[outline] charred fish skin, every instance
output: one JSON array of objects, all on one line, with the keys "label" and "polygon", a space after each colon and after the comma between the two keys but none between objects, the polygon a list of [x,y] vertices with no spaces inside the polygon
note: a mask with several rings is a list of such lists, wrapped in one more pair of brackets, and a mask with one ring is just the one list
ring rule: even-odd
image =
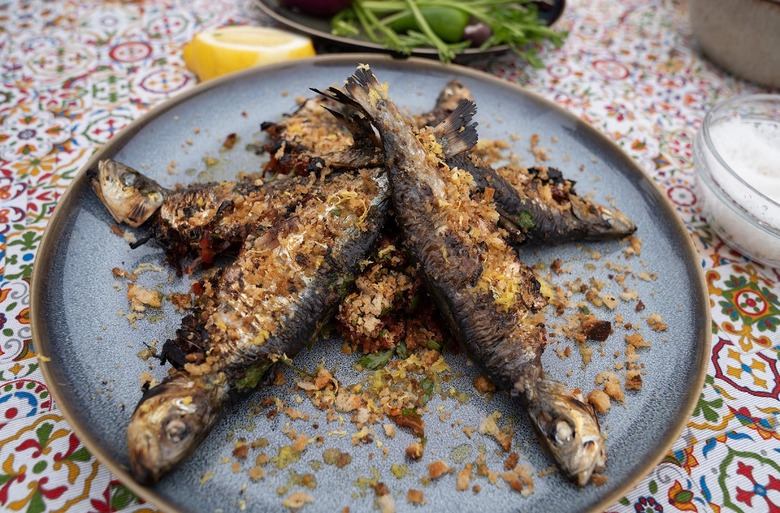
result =
[{"label": "charred fish skin", "polygon": [[[171,262],[177,267],[184,258],[195,258],[201,263],[210,264],[218,253],[240,246],[250,233],[269,228],[275,220],[288,214],[309,195],[316,180],[316,175],[283,177],[273,180],[245,179],[234,182],[216,182],[198,183],[175,190],[165,189],[150,178],[129,166],[109,159],[100,162],[98,172],[91,177],[93,188],[101,201],[105,205],[116,221],[136,227],[147,226],[147,236],[133,247],[152,239],[164,249]],[[158,201],[152,202],[150,196]]]},{"label": "charred fish skin", "polygon": [[[572,241],[596,241],[620,238],[633,234],[638,228],[630,219],[619,211],[578,195],[574,188],[575,182],[565,178],[559,169],[551,167],[533,167],[527,168],[508,166],[493,170],[488,166],[477,162],[476,166],[482,169],[482,175],[495,185],[503,181],[519,194],[507,194],[497,200],[505,214],[505,218],[519,229],[524,231],[529,242],[544,244],[553,244]],[[501,184],[500,189],[505,192],[506,186]]]},{"label": "charred fish skin", "polygon": [[[546,302],[539,291],[539,285],[530,269],[522,263],[497,230],[498,215],[493,206],[473,200],[474,182],[469,172],[450,168],[446,163],[447,157],[469,148],[476,142],[474,125],[470,123],[469,106],[445,122],[440,130],[422,129],[416,133],[388,97],[386,86],[381,86],[368,68],[362,66],[346,81],[346,94],[332,87],[329,91],[332,98],[360,106],[373,121],[382,138],[396,216],[408,247],[419,263],[421,276],[453,332],[473,360],[496,384],[518,396],[543,444],[566,475],[582,487],[588,482],[593,472],[604,470],[606,458],[604,443],[594,412],[563,385],[544,377],[540,357],[545,345],[544,319],[541,311]],[[449,136],[449,144],[437,144],[441,135]],[[450,146],[451,151],[446,153],[441,148]]]},{"label": "charred fish skin", "polygon": [[227,267],[204,295],[198,314],[207,349],[202,363],[187,363],[143,396],[131,419],[127,434],[132,474],[141,483],[154,483],[189,455],[212,428],[219,417],[225,402],[235,391],[252,389],[275,362],[295,355],[312,340],[342,298],[359,265],[380,236],[389,204],[389,188],[386,174],[381,169],[360,171],[359,180],[339,174],[317,194],[312,196],[288,217],[277,221],[271,229],[246,240],[235,262]]},{"label": "charred fish skin", "polygon": [[[559,170],[552,168],[532,167],[527,169],[515,166],[496,169],[469,152],[448,157],[447,162],[450,167],[468,170],[472,175],[478,190],[493,189],[496,208],[501,216],[501,225],[508,231],[513,243],[555,244],[564,242],[602,240],[624,237],[635,232],[637,226],[620,212],[578,195],[574,188],[575,181],[566,179]],[[474,101],[471,91],[457,79],[449,81],[442,90],[432,111],[414,119],[418,126],[438,124],[450,114],[461,100]]]},{"label": "charred fish skin", "polygon": [[324,168],[337,169],[347,168],[354,169],[381,166],[381,154],[378,149],[377,141],[369,124],[350,109],[336,102],[311,98],[302,102],[296,111],[288,115],[278,122],[264,122],[260,128],[268,134],[270,140],[264,145],[264,149],[270,156],[269,162],[264,166],[264,173],[285,174],[311,174]]},{"label": "charred fish skin", "polygon": [[283,177],[273,180],[245,179],[235,182],[206,183],[196,184],[171,193],[161,206],[157,215],[149,222],[149,236],[157,242],[175,262],[188,257],[194,257],[206,264],[211,264],[215,256],[229,249],[239,247],[251,233],[270,228],[275,220],[288,214],[310,195],[316,175]]}]

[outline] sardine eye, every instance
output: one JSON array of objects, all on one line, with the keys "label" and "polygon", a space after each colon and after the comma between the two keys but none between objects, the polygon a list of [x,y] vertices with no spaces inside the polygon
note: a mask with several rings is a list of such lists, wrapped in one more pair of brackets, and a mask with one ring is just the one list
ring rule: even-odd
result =
[{"label": "sardine eye", "polygon": [[137,181],[137,177],[135,173],[126,172],[128,173],[124,173],[121,177],[121,181],[124,186],[133,186],[135,185]]},{"label": "sardine eye", "polygon": [[166,429],[166,433],[168,437],[172,442],[177,443],[181,441],[186,435],[188,430],[186,424],[180,420],[172,420],[167,424]]},{"label": "sardine eye", "polygon": [[561,419],[556,425],[555,432],[555,439],[557,444],[560,445],[570,442],[573,436],[574,431],[569,423]]}]

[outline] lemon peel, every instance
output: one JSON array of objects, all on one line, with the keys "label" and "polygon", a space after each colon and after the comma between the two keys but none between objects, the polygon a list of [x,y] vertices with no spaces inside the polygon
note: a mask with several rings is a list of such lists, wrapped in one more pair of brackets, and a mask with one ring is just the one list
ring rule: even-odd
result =
[{"label": "lemon peel", "polygon": [[230,73],[261,65],[314,56],[315,52],[311,39],[304,36],[269,27],[245,26],[228,26],[204,31],[196,35],[183,49],[183,59],[188,69],[192,71],[203,81],[209,80]]}]

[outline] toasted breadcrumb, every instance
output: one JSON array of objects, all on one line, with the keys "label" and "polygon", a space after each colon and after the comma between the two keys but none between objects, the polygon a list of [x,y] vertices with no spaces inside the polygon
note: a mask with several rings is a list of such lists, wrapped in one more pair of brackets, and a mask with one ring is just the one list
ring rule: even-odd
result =
[{"label": "toasted breadcrumb", "polygon": [[496,391],[496,386],[486,377],[482,375],[478,375],[473,381],[473,385],[476,390],[481,393],[492,393]]},{"label": "toasted breadcrumb", "polygon": [[447,473],[450,469],[447,463],[441,460],[438,460],[433,462],[428,465],[428,477],[433,480],[437,479]]},{"label": "toasted breadcrumb", "polygon": [[496,411],[482,420],[479,427],[479,433],[491,436],[496,439],[496,440],[504,451],[507,452],[511,449],[513,430],[512,432],[511,428],[500,429],[497,424],[498,419],[501,417],[501,412]]},{"label": "toasted breadcrumb", "polygon": [[641,248],[642,242],[640,238],[635,235],[628,237],[629,247],[624,248],[623,252],[627,259],[633,256],[639,256],[641,253]]},{"label": "toasted breadcrumb", "polygon": [[623,391],[619,383],[611,382],[606,382],[604,385],[604,391],[610,398],[622,403],[625,399]]},{"label": "toasted breadcrumb", "polygon": [[411,504],[417,505],[421,505],[425,503],[424,495],[421,490],[413,489],[409,489],[407,492],[407,502]]},{"label": "toasted breadcrumb", "polygon": [[598,341],[605,341],[612,332],[612,327],[610,321],[600,320],[592,315],[587,315],[582,318],[581,329],[588,339]]},{"label": "toasted breadcrumb", "polygon": [[302,508],[307,504],[315,502],[314,498],[310,495],[304,492],[295,492],[289,496],[283,501],[283,505],[288,508],[292,510],[298,510]]},{"label": "toasted breadcrumb", "polygon": [[666,331],[668,328],[667,324],[664,322],[662,317],[657,313],[653,313],[647,318],[647,323],[653,331],[659,332]]},{"label": "toasted breadcrumb", "polygon": [[407,447],[405,451],[407,457],[412,460],[418,460],[422,458],[423,452],[423,448],[422,444],[418,442],[414,442]]},{"label": "toasted breadcrumb", "polygon": [[647,347],[651,346],[650,342],[645,339],[641,333],[635,333],[624,336],[626,343],[636,348]]},{"label": "toasted breadcrumb", "polygon": [[509,485],[510,489],[521,494],[522,496],[526,497],[530,495],[534,492],[534,488],[531,469],[525,465],[518,465],[512,470],[501,474],[502,479]]},{"label": "toasted breadcrumb", "polygon": [[598,389],[594,389],[588,394],[587,399],[588,403],[592,405],[598,413],[605,414],[609,409],[611,405],[610,401],[610,397],[603,391]]},{"label": "toasted breadcrumb", "polygon": [[625,388],[628,390],[641,390],[643,382],[639,371],[626,371],[626,379]]},{"label": "toasted breadcrumb", "polygon": [[471,463],[466,463],[464,467],[458,472],[456,480],[456,491],[464,491],[468,489],[470,485],[470,479],[471,481],[473,467]]},{"label": "toasted breadcrumb", "polygon": [[156,308],[161,308],[162,306],[163,295],[160,291],[146,289],[133,283],[128,283],[128,288],[127,297],[130,302],[131,309],[136,312],[145,312],[147,307]]}]

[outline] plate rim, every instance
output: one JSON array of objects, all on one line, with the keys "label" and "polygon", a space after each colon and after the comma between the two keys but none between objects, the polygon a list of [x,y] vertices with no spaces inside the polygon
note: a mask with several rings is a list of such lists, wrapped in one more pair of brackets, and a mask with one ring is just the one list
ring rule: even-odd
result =
[{"label": "plate rim", "polygon": [[709,293],[699,255],[681,218],[659,187],[616,143],[577,116],[538,94],[494,75],[456,64],[444,64],[429,59],[414,57],[398,59],[386,54],[368,53],[342,53],[313,57],[252,68],[205,82],[162,102],[133,121],[95,152],[89,160],[83,165],[57,203],[57,207],[48,222],[36,254],[30,288],[30,318],[31,334],[42,374],[59,410],[79,439],[98,460],[131,491],[144,500],[173,513],[185,513],[183,507],[171,502],[154,490],[136,482],[125,467],[112,459],[100,445],[89,437],[76,412],[78,408],[65,400],[59,383],[55,380],[55,367],[47,357],[52,348],[45,325],[42,288],[45,280],[44,271],[49,268],[54,254],[50,247],[57,242],[61,226],[72,209],[76,190],[87,186],[86,172],[107,154],[113,154],[146,125],[167,111],[209,90],[255,75],[262,75],[293,67],[314,66],[318,64],[355,66],[359,63],[388,63],[406,67],[410,72],[419,68],[433,69],[446,74],[448,69],[456,69],[458,73],[480,81],[486,81],[515,90],[518,94],[527,96],[566,117],[579,122],[588,135],[597,138],[623,159],[629,175],[639,177],[643,183],[651,186],[658,203],[672,220],[674,230],[679,233],[684,254],[688,257],[686,265],[695,268],[700,297],[701,325],[697,339],[700,347],[694,367],[698,366],[696,375],[688,384],[684,401],[677,413],[676,422],[661,439],[656,456],[645,460],[623,484],[601,498],[588,512],[599,513],[613,505],[652,471],[680,437],[696,405],[706,377],[712,342],[712,324],[708,298]]}]

